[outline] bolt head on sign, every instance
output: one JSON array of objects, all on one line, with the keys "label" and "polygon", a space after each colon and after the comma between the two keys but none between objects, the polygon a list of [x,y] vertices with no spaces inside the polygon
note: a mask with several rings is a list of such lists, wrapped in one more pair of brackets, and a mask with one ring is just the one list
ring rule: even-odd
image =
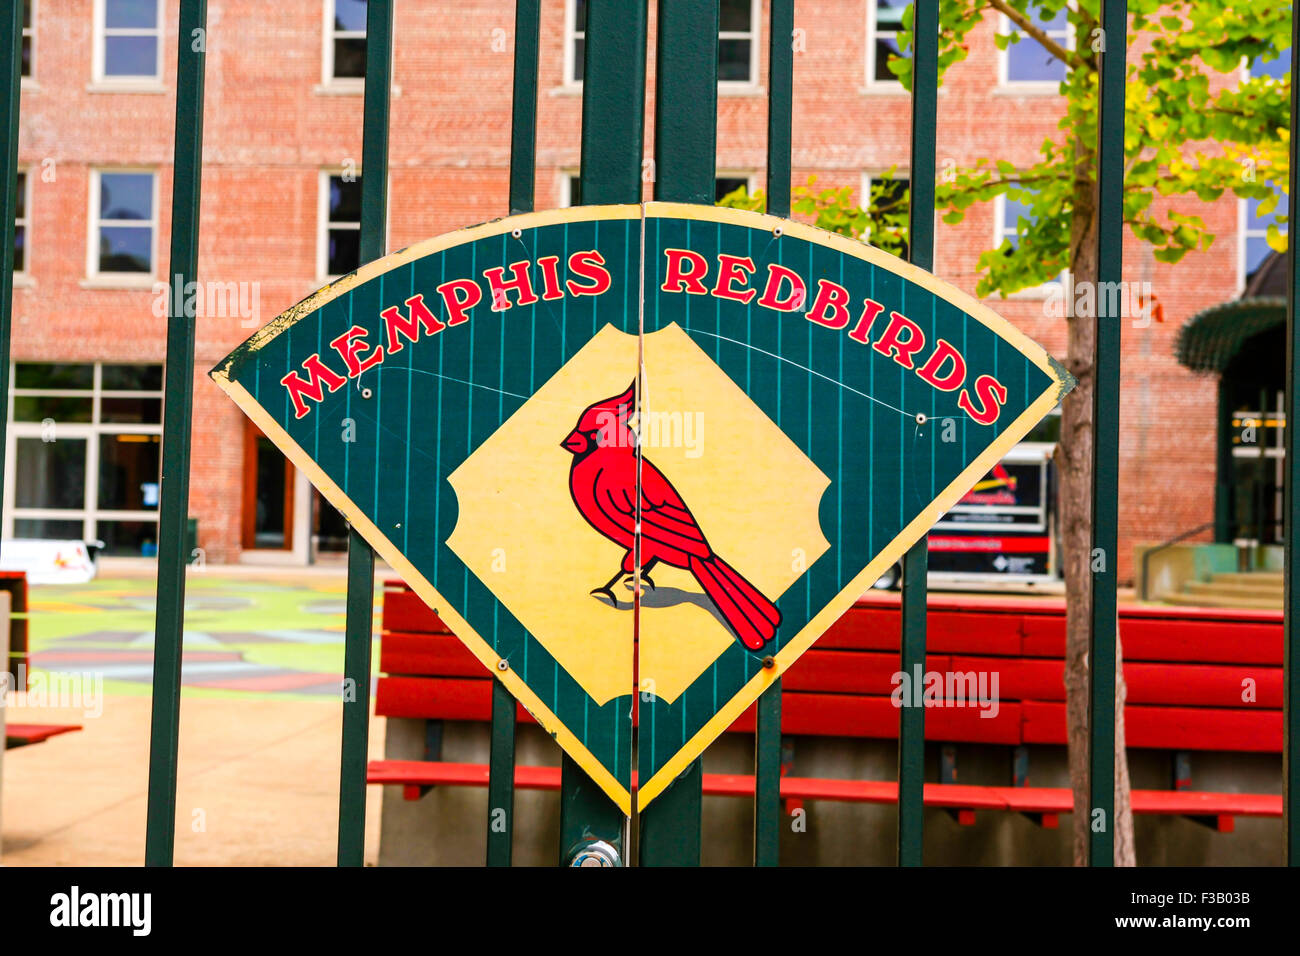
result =
[{"label": "bolt head on sign", "polygon": [[577,208],[515,216],[429,240],[364,266],[299,303],[254,335],[211,372],[218,383],[466,645],[625,812],[631,812],[633,732],[636,725],[640,808],[650,803],[949,508],[1053,407],[1074,382],[1039,346],[978,302],[935,277],[858,241],[762,214],[701,206],[651,203]]}]

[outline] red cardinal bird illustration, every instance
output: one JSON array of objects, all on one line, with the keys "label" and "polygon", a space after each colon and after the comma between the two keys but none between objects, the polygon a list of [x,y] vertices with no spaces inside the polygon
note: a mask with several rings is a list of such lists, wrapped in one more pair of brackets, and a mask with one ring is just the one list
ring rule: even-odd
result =
[{"label": "red cardinal bird illustration", "polygon": [[[757,652],[774,637],[782,615],[772,602],[713,551],[690,510],[666,477],[643,455],[641,459],[641,576],[652,590],[655,586],[648,573],[660,562],[691,572],[744,647]],[[627,551],[620,568],[606,584],[591,591],[592,595],[605,595],[617,606],[612,587],[621,578],[634,572],[634,533],[637,517],[637,460],[634,435],[628,423],[634,407],[635,382],[622,394],[599,401],[586,409],[561,445],[574,455],[570,473],[570,492],[579,513],[595,530]]]}]

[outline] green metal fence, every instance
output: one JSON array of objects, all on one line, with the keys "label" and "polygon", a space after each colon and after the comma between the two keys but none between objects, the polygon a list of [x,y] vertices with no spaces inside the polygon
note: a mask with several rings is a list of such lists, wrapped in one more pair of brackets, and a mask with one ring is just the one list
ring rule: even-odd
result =
[{"label": "green metal fence", "polygon": [[[195,320],[174,312],[182,291],[174,287],[168,322],[157,607],[146,863],[155,866],[172,863],[175,814]],[[582,199],[589,204],[641,202],[648,0],[589,0],[586,29],[581,160]],[[657,199],[699,203],[713,202],[716,144],[718,0],[658,0],[654,194]],[[357,867],[363,863],[374,562],[370,546],[353,530],[349,540],[345,679],[354,690],[344,703],[338,863]],[[1116,562],[1093,575],[1089,760],[1091,815],[1108,823],[1091,829],[1090,860],[1094,866],[1113,863],[1116,612]],[[180,287],[197,276],[205,43],[180,42],[176,70],[176,125],[170,281]],[[369,0],[367,20],[361,239],[362,263],[380,257],[385,249],[393,0]],[[909,254],[922,269],[933,267],[939,0],[916,0]],[[0,73],[5,79],[0,125],[6,132],[0,168],[0,395],[8,391],[20,89],[21,0],[0,0]],[[1116,553],[1119,426],[1120,322],[1101,306],[1097,320],[1092,547]],[[1125,42],[1112,42],[1100,59],[1098,281],[1118,282],[1121,277]],[[1295,493],[1296,429],[1287,429],[1284,804],[1287,860],[1300,864],[1300,737],[1297,617],[1300,612],[1300,566],[1290,560],[1293,528],[1300,527],[1300,500]],[[770,0],[767,175],[768,212],[784,216],[790,213],[794,0]],[[527,212],[533,208],[540,0],[516,0],[514,94],[509,194],[501,212]],[[698,760],[638,821],[639,862],[645,866],[699,863],[702,777]],[[780,682],[759,700],[755,756],[754,859],[757,866],[779,863]],[[628,856],[629,827],[620,810],[565,756],[562,776],[561,863],[582,839],[600,838]],[[898,864],[920,865],[923,845],[924,708],[900,707],[898,833]],[[502,683],[494,682],[488,807],[506,809],[504,831],[484,820],[489,865],[508,865],[511,861],[515,702]],[[927,548],[924,538],[907,554],[904,571],[902,665],[905,672],[925,662]],[[1287,412],[1300,421],[1295,375],[1300,344],[1295,334],[1296,252],[1292,244],[1287,329]],[[196,37],[206,30],[207,0],[179,0],[179,37]],[[1126,0],[1102,0],[1102,30],[1121,33],[1128,21]],[[1293,140],[1288,214],[1297,215],[1296,146]],[[1299,98],[1293,85],[1291,124],[1296,129]],[[1300,20],[1294,21],[1293,48],[1300,45]],[[4,455],[4,421],[0,419],[0,466]]]}]

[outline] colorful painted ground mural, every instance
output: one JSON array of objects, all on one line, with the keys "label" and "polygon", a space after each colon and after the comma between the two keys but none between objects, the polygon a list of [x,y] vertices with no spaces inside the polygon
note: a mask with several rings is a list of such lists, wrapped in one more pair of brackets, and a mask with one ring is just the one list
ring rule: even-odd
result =
[{"label": "colorful painted ground mural", "polygon": [[[343,664],[345,582],[342,574],[262,581],[248,576],[225,576],[216,571],[191,574],[187,587],[185,651],[183,661],[184,694],[205,696],[292,695],[311,699],[340,694]],[[105,577],[85,584],[33,586],[30,610],[33,670],[102,675],[105,694],[149,694],[152,673],[155,582],[151,578]]]}]

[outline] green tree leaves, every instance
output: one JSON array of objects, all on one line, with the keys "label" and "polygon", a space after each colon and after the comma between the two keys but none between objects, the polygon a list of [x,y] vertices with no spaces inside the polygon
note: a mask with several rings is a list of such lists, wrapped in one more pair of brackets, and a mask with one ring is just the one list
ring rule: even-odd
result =
[{"label": "green tree leaves", "polygon": [[[1207,249],[1214,239],[1195,207],[1228,194],[1261,200],[1258,216],[1274,216],[1267,240],[1275,249],[1286,249],[1285,209],[1275,200],[1288,178],[1289,84],[1261,73],[1290,45],[1290,4],[1265,0],[1130,0],[1126,109],[1124,219],[1134,235],[1151,246],[1158,261],[1177,262],[1190,251]],[[994,41],[1001,50],[1013,43],[1039,44],[1047,55],[1064,54],[1068,68],[1059,89],[1064,100],[1057,133],[1043,141],[1036,162],[1022,168],[998,157],[981,158],[968,168],[948,168],[936,188],[936,205],[945,223],[960,223],[973,206],[1004,196],[1027,207],[1017,224],[1017,242],[1006,241],[980,255],[977,294],[1009,293],[1046,282],[1071,265],[1071,221],[1080,192],[1095,189],[1097,126],[1097,65],[1100,43],[1099,0],[946,0],[940,7],[940,77],[967,58],[971,32],[986,18],[998,23]],[[794,191],[793,210],[823,227],[867,241],[896,254],[906,248],[907,201],[876,185],[859,207],[850,188],[818,190],[814,180]],[[1068,51],[1033,36],[1034,23],[1064,11],[1074,39]],[[911,59],[891,56],[888,68],[911,89]],[[762,209],[762,193],[726,197],[721,204]],[[911,50],[912,7],[902,16],[901,50]]]}]

